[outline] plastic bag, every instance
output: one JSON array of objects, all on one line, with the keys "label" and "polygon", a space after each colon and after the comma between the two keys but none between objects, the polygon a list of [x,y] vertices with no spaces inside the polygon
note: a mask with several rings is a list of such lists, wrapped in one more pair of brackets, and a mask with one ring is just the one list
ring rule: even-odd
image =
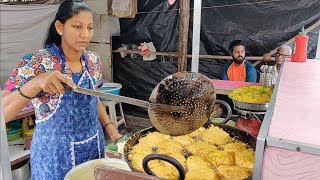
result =
[{"label": "plastic bag", "polygon": [[147,43],[145,42],[139,44],[141,45],[139,46],[138,49],[141,53],[142,57],[143,55],[143,60],[146,61],[152,60],[156,59],[156,55],[150,55],[149,52],[156,52],[156,50],[152,42]]}]

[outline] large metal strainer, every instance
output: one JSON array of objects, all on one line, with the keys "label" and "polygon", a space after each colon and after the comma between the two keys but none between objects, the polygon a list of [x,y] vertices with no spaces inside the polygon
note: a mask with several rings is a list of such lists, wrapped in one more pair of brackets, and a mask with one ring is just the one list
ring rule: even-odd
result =
[{"label": "large metal strainer", "polygon": [[191,132],[203,126],[208,120],[213,110],[216,98],[214,86],[208,77],[199,73],[178,72],[167,77],[160,82],[153,90],[148,101],[157,104],[163,104],[175,106],[184,106],[193,108],[193,111],[178,112],[162,111],[158,109],[149,108],[148,113],[151,121],[155,128],[162,133],[172,135],[183,135]]},{"label": "large metal strainer", "polygon": [[209,78],[202,74],[196,73],[178,72],[167,77],[160,82],[153,90],[149,98],[149,102],[141,100],[102,92],[78,87],[74,90],[65,84],[64,85],[67,90],[100,97],[116,101],[148,108],[148,112],[151,122],[154,126],[157,129],[162,133],[175,136],[180,135],[184,135],[197,129],[204,125],[208,120],[213,110],[216,98],[214,87]]}]

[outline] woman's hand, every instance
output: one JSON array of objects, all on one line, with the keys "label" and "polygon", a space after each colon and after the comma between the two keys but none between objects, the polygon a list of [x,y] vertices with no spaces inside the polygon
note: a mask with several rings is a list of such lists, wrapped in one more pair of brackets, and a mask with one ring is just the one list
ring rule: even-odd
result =
[{"label": "woman's hand", "polygon": [[115,132],[110,133],[110,130],[106,130],[106,131],[108,134],[112,142],[114,142],[121,138],[123,136],[117,131],[113,131]]},{"label": "woman's hand", "polygon": [[57,94],[61,93],[62,95],[65,91],[65,89],[64,86],[60,83],[64,82],[65,83],[74,89],[76,88],[76,86],[73,82],[73,81],[69,79],[60,72],[56,70],[56,71],[47,72],[39,75],[35,77],[37,83],[40,88],[44,91],[51,94]]},{"label": "woman's hand", "polygon": [[72,88],[76,88],[76,86],[71,80],[64,76],[61,72],[57,71],[53,71],[51,72],[47,72],[36,76],[22,86],[17,91],[10,92],[6,90],[1,94],[3,99],[3,105],[4,109],[5,121],[8,122],[16,117],[20,112],[25,105],[32,99],[42,90],[46,92],[51,94],[60,93],[64,93],[65,89],[61,83],[63,82],[67,84]]}]

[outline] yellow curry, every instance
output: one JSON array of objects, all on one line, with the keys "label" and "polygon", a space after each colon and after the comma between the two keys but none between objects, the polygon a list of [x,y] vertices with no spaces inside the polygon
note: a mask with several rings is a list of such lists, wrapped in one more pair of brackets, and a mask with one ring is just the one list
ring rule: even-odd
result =
[{"label": "yellow curry", "polygon": [[234,100],[247,103],[266,103],[270,102],[271,97],[273,89],[271,87],[254,85],[255,86],[247,86],[239,88],[233,91],[229,94],[229,97]]}]

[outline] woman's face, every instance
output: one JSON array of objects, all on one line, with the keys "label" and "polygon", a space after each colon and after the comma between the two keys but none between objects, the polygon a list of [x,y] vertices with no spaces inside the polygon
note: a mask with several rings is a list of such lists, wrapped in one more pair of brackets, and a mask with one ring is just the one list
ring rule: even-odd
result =
[{"label": "woman's face", "polygon": [[[58,26],[56,25],[57,30],[58,32],[61,36],[62,42],[61,42],[64,47],[69,48],[70,48],[75,51],[85,51],[88,46],[93,36],[93,17],[91,12],[86,11],[81,11],[79,14],[75,14],[72,18],[68,19],[63,25],[59,22],[58,21]],[[59,28],[60,32],[58,30]]]}]

